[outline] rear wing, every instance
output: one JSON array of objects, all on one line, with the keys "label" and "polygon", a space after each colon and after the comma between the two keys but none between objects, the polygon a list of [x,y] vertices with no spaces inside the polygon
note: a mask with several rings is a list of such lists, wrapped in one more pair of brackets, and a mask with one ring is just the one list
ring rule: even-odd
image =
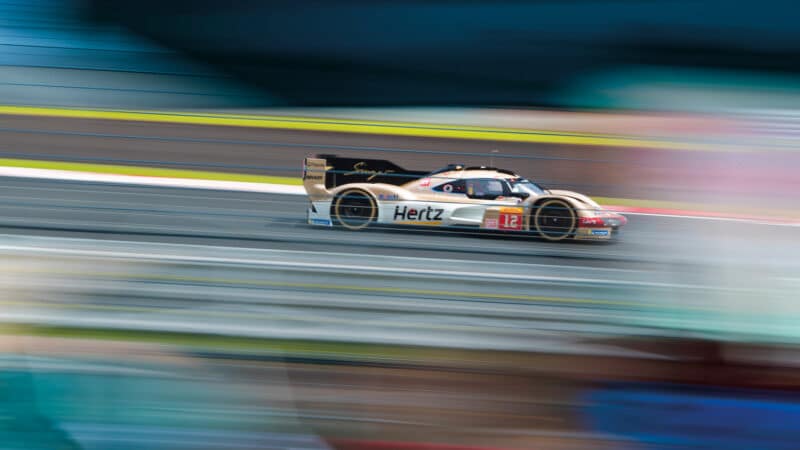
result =
[{"label": "rear wing", "polygon": [[338,157],[334,155],[318,155],[313,158],[306,158],[304,166],[303,179],[307,191],[311,194],[310,188],[317,191],[324,187],[326,191],[342,185],[353,183],[381,183],[397,185],[402,185],[423,177],[429,174],[429,171],[409,171],[387,160]]}]

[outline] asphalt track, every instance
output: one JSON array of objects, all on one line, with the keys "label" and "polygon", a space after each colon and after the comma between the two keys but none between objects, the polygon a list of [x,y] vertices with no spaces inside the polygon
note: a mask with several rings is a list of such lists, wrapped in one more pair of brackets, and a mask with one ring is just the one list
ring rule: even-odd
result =
[{"label": "asphalt track", "polygon": [[361,232],[312,227],[304,223],[305,201],[299,196],[6,178],[0,180],[1,230],[0,248],[7,263],[7,280],[21,295],[7,295],[2,320],[72,326],[111,327],[369,342],[553,351],[590,351],[575,344],[574,336],[595,335],[701,333],[746,333],[766,339],[787,339],[797,314],[791,302],[798,285],[796,227],[682,218],[632,216],[620,240],[613,243],[551,243],[527,238],[402,229],[378,229]]},{"label": "asphalt track", "polygon": [[30,230],[36,234],[70,232],[93,238],[124,235],[134,239],[267,248],[378,254],[419,257],[474,257],[479,254],[494,256],[508,262],[533,262],[566,260],[576,264],[622,266],[644,263],[692,266],[717,264],[737,266],[764,265],[794,270],[799,262],[794,257],[800,245],[793,237],[798,227],[709,219],[633,215],[617,241],[608,243],[586,243],[574,242],[552,243],[520,236],[499,236],[413,228],[368,230],[360,232],[314,227],[305,224],[307,202],[302,196],[155,187],[68,181],[3,178],[0,183],[3,212],[0,225],[11,231]]}]

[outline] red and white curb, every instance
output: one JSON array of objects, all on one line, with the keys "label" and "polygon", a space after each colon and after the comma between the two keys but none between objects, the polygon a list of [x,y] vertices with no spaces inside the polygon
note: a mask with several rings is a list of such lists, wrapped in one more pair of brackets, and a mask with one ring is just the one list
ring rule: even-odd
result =
[{"label": "red and white curb", "polygon": [[[200,189],[232,191],[273,194],[298,195],[306,195],[303,186],[263,183],[163,177],[113,174],[60,170],[0,166],[0,177],[11,177],[54,180],[122,184],[148,186]],[[663,217],[740,222],[784,226],[800,226],[800,219],[705,211],[698,211],[677,209],[604,205],[605,209],[630,215],[656,216]]]}]

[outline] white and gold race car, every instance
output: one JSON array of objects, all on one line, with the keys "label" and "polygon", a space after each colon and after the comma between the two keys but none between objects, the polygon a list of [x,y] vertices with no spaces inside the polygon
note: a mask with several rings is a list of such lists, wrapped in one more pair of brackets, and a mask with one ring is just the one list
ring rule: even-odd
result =
[{"label": "white and gold race car", "polygon": [[308,222],[313,225],[341,227],[352,230],[360,230],[373,225],[440,227],[460,229],[477,229],[534,234],[551,241],[570,239],[610,240],[628,220],[622,215],[604,210],[589,197],[572,191],[547,189],[511,171],[489,167],[466,167],[456,163],[432,172],[406,170],[386,160],[346,158],[329,155],[319,155],[304,160],[303,183],[309,197]]}]

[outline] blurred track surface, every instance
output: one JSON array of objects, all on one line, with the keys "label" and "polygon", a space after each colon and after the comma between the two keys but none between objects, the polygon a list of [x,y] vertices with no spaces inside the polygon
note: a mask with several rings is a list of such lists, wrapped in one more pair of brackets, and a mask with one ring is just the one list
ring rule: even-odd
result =
[{"label": "blurred track surface", "polygon": [[751,325],[737,330],[767,336],[790,330],[795,311],[789,307],[796,284],[798,242],[791,238],[796,228],[679,218],[633,217],[619,242],[607,244],[550,243],[518,237],[479,236],[437,231],[377,229],[356,233],[304,224],[305,199],[293,196],[6,178],[0,180],[2,209],[0,248],[8,264],[9,284],[17,287],[18,296],[7,295],[3,320],[63,325],[217,333],[253,336],[552,351],[587,351],[574,343],[573,336],[666,333],[683,332],[687,329],[725,331],[747,318]]}]

